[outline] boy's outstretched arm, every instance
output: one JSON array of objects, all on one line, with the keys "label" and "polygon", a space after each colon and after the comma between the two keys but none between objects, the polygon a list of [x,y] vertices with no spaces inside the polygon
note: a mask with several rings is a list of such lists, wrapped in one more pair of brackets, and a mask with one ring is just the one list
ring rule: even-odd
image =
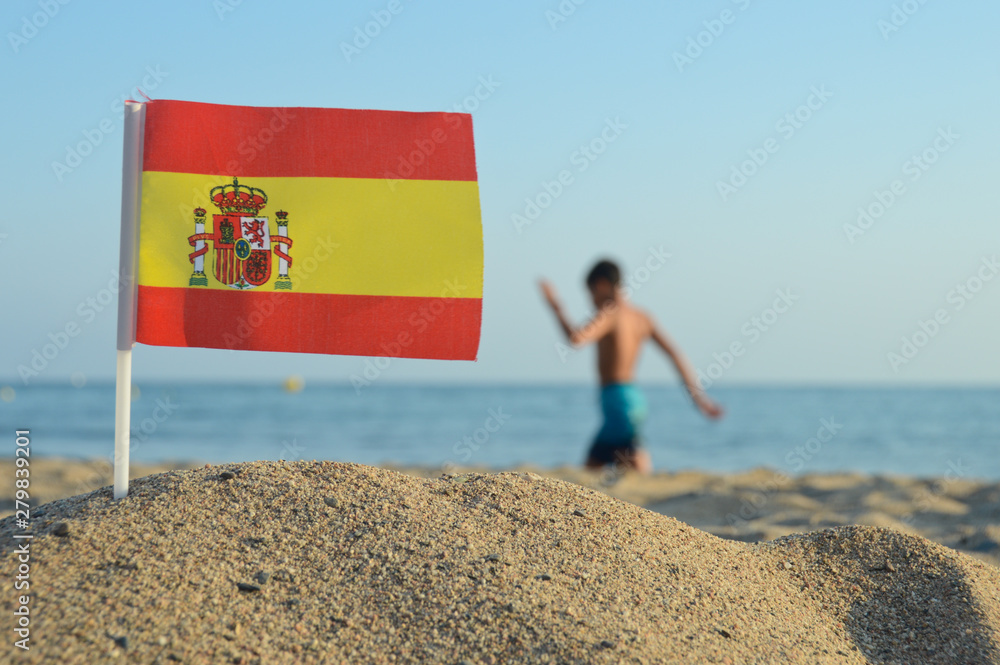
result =
[{"label": "boy's outstretched arm", "polygon": [[611,325],[611,312],[603,310],[584,326],[577,328],[570,323],[563,312],[561,304],[553,286],[545,280],[540,280],[539,285],[545,299],[555,315],[563,331],[570,343],[575,346],[581,346],[597,340],[605,334]]},{"label": "boy's outstretched arm", "polygon": [[714,419],[721,418],[724,413],[723,409],[706,395],[704,391],[698,385],[696,373],[688,360],[669,336],[651,321],[652,331],[651,338],[664,351],[674,364],[695,404],[705,416]]},{"label": "boy's outstretched arm", "polygon": [[568,339],[572,339],[574,330],[564,314],[556,292],[553,286],[547,281],[543,279],[539,281],[539,286],[546,301],[555,315],[563,331]]}]

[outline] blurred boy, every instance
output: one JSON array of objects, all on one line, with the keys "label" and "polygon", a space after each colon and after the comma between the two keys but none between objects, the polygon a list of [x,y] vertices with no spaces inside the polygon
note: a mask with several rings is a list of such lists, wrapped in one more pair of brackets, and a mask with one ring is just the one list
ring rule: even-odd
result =
[{"label": "blurred boy", "polygon": [[645,395],[633,384],[634,372],[642,345],[649,338],[662,349],[674,364],[697,408],[707,417],[715,419],[722,416],[723,410],[699,388],[694,370],[684,355],[648,314],[630,305],[620,289],[620,269],[613,262],[604,260],[597,263],[588,275],[586,282],[597,312],[589,322],[579,328],[571,325],[564,314],[554,288],[545,280],[540,283],[542,292],[570,343],[578,347],[597,342],[601,405],[604,421],[588,454],[585,467],[596,470],[614,464],[648,474],[653,470],[649,452],[642,448],[640,431],[647,414]]}]

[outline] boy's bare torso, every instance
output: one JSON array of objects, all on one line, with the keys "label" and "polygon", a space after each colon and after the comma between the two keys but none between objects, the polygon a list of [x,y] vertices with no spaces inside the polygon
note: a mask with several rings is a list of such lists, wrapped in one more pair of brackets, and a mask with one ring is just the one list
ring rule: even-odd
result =
[{"label": "boy's bare torso", "polygon": [[653,335],[654,326],[648,315],[624,302],[619,301],[602,309],[600,316],[607,316],[609,327],[604,335],[597,340],[598,371],[601,384],[606,385],[616,383],[632,383],[643,343]]}]

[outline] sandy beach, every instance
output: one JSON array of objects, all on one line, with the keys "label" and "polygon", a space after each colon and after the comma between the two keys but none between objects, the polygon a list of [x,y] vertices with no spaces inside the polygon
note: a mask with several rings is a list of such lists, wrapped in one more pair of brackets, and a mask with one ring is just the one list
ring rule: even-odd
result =
[{"label": "sandy beach", "polygon": [[[772,540],[782,536],[840,526],[859,525],[891,528],[912,535],[919,535],[1000,567],[1000,482],[988,482],[956,477],[920,478],[885,475],[874,476],[857,473],[811,474],[792,477],[764,468],[731,474],[715,474],[697,471],[657,473],[645,478],[630,473],[618,479],[590,473],[578,468],[567,467],[550,470],[526,468],[518,469],[587,486],[628,502],[674,518],[723,538],[750,542]],[[441,471],[406,468],[402,472],[435,478]]]},{"label": "sandy beach", "polygon": [[[1000,483],[947,477],[921,479],[903,476],[875,476],[853,473],[801,475],[793,478],[765,468],[732,474],[716,474],[698,471],[662,472],[644,478],[631,473],[619,478],[568,466],[555,469],[521,467],[512,470],[575,483],[674,518],[719,537],[750,542],[772,540],[782,536],[839,526],[860,525],[892,528],[908,534],[921,536],[1000,567]],[[41,458],[32,461],[32,500],[36,505],[92,491],[110,485],[113,473],[108,461]],[[132,478],[168,471],[199,468],[205,465],[191,460],[164,464],[131,466]],[[431,480],[442,476],[441,468],[399,467],[393,470]],[[0,491],[0,518],[12,514],[13,489]],[[12,462],[0,461],[0,474],[13,478]],[[459,468],[455,473],[490,473],[484,468]]]},{"label": "sandy beach", "polygon": [[[351,663],[677,662],[688,663],[1000,663],[1000,568],[987,564],[1000,487],[966,481],[950,483],[844,475],[792,478],[783,489],[759,490],[769,471],[727,476],[687,473],[618,480],[608,493],[530,471],[482,474],[471,472],[431,479],[374,467],[326,462],[258,462],[169,471],[133,480],[129,498],[113,502],[108,487],[33,508],[30,548],[30,649],[18,662]],[[39,498],[79,486],[79,463],[34,460],[32,492]],[[0,522],[4,571],[17,568],[18,528],[10,517]],[[742,522],[726,521],[755,491],[767,500]],[[916,535],[922,531],[965,544],[972,557]],[[761,543],[739,542],[801,528],[821,531]],[[891,525],[828,528],[837,520],[891,520]],[[3,613],[10,617],[19,602],[12,592],[0,598]],[[548,474],[572,479],[581,472],[566,468]],[[662,513],[672,512],[701,526],[695,528]],[[928,506],[921,495],[928,487],[936,493]]]}]

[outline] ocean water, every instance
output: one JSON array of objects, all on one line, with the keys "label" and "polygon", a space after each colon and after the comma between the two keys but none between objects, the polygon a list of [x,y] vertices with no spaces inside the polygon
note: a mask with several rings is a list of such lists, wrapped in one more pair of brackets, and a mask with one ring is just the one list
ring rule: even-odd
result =
[{"label": "ocean water", "polygon": [[[212,463],[272,459],[340,460],[379,465],[390,463],[437,467],[448,463],[504,468],[519,464],[547,467],[580,463],[600,421],[595,386],[515,386],[371,385],[358,392],[348,385],[308,385],[301,392],[288,392],[279,384],[138,384],[138,397],[132,401],[132,461],[198,460]],[[727,410],[726,418],[714,423],[701,417],[678,386],[644,386],[651,409],[644,438],[658,469],[698,469],[723,472],[765,466],[791,474],[841,470],[925,476],[957,475],[1000,480],[1000,388],[877,388],[740,386],[711,391]],[[48,385],[18,387],[12,401],[0,401],[0,420],[9,434],[9,454],[13,454],[13,429],[31,429],[33,455],[108,458],[113,452],[114,384],[79,387]]]}]

